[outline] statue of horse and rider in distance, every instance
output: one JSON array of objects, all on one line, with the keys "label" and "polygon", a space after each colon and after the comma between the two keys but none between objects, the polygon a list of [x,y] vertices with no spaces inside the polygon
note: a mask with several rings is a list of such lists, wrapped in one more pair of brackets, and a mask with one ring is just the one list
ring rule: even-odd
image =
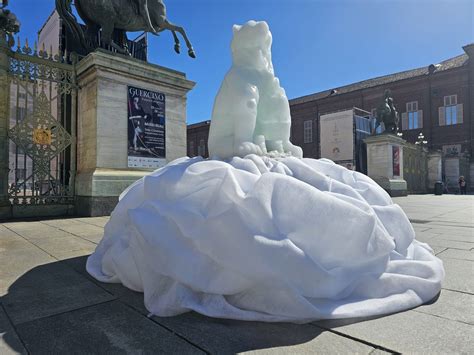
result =
[{"label": "statue of horse and rider in distance", "polygon": [[0,36],[5,37],[0,39],[0,41],[6,41],[7,47],[12,47],[15,43],[13,35],[19,32],[20,28],[20,23],[17,18],[10,10],[5,8],[8,6],[8,0],[4,0],[0,2]]},{"label": "statue of horse and rider in distance", "polygon": [[[191,43],[187,37],[185,30],[180,26],[175,25],[168,21],[166,14],[166,7],[162,0],[75,0],[75,6],[79,15],[86,24],[86,34],[82,29],[72,11],[71,6],[72,0],[56,0],[56,8],[68,29],[86,50],[91,51],[100,46],[96,41],[98,31],[101,30],[101,40],[103,44],[114,49],[119,53],[128,54],[126,31],[145,31],[156,35],[165,30],[171,30],[175,43],[174,50],[180,54],[180,43],[176,32],[180,33],[186,42],[189,57],[195,58],[195,53]],[[113,38],[119,38],[118,43]]]},{"label": "statue of horse and rider in distance", "polygon": [[398,132],[399,120],[399,115],[393,103],[390,90],[385,90],[384,98],[382,102],[379,106],[376,111],[376,123],[374,128],[371,134],[375,134],[377,129],[383,121],[385,128],[384,133],[390,133],[395,134]]}]

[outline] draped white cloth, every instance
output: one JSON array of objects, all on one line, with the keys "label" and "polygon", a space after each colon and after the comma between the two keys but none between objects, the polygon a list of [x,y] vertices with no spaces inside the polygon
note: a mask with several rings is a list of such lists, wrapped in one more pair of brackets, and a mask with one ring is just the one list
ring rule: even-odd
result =
[{"label": "draped white cloth", "polygon": [[365,175],[348,170],[325,159],[271,158],[252,155],[227,161],[181,158],[138,181],[125,191],[105,228],[105,236],[87,262],[87,271],[99,281],[120,283],[133,290],[144,292],[145,306],[154,315],[171,316],[192,310],[213,317],[247,320],[305,322],[314,320],[372,316],[409,309],[432,299],[440,290],[444,274],[442,262],[434,256],[429,246],[414,240],[415,233],[405,214],[377,184]]}]

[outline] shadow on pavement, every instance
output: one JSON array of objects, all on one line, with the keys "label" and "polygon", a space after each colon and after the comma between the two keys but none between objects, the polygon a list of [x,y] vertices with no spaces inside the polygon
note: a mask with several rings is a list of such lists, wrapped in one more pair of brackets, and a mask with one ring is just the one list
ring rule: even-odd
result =
[{"label": "shadow on pavement", "polygon": [[0,343],[0,353],[7,353],[7,350],[22,353],[28,352],[33,353],[78,353],[126,353],[149,352],[197,353],[201,352],[222,353],[235,353],[245,351],[303,344],[311,341],[326,331],[312,324],[303,325],[284,323],[249,322],[208,318],[193,312],[174,317],[156,317],[148,318],[143,303],[143,294],[132,291],[118,284],[108,284],[100,283],[88,275],[85,269],[86,256],[38,266],[30,270],[17,279],[0,299],[0,335],[4,341]]}]

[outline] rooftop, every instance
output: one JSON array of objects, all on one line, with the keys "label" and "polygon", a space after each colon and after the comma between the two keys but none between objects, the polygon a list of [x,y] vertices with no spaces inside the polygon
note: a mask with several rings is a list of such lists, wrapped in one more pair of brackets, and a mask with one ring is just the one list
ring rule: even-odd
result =
[{"label": "rooftop", "polygon": [[[437,64],[431,64],[427,66],[378,77],[331,89],[300,97],[289,100],[290,104],[294,105],[325,98],[331,96],[335,96],[352,92],[358,90],[370,88],[395,82],[402,80],[438,73],[468,65],[469,56],[465,53],[449,59],[448,59]],[[474,44],[471,44],[464,47],[467,48]]]},{"label": "rooftop", "polygon": [[188,124],[187,127],[188,129],[193,128],[197,128],[207,126],[209,126],[211,122],[210,120],[205,120],[207,121],[196,122],[198,123]]}]

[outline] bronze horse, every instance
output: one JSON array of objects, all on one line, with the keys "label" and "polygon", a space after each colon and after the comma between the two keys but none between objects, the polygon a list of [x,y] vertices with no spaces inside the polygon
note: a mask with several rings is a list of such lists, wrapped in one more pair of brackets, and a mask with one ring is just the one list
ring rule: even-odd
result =
[{"label": "bronze horse", "polygon": [[10,10],[6,9],[6,6],[8,6],[8,0],[3,0],[0,4],[0,32],[4,33],[6,36],[7,43],[9,47],[12,47],[15,43],[13,35],[19,32],[20,28],[20,23],[17,18]]},{"label": "bronze horse", "polygon": [[399,116],[397,112],[393,103],[393,99],[389,90],[385,90],[384,99],[377,109],[376,114],[376,124],[372,132],[373,135],[383,121],[385,128],[385,132],[392,133],[396,134],[398,132],[399,120]]},{"label": "bronze horse", "polygon": [[[72,0],[56,0],[56,9],[66,25],[76,39],[80,42],[82,46],[88,50],[93,50],[98,45],[94,43],[93,38],[97,38],[97,33],[101,28],[101,39],[104,45],[109,45],[120,53],[128,53],[126,46],[126,31],[146,31],[156,35],[165,30],[170,30],[173,35],[175,43],[174,50],[180,54],[180,43],[176,33],[179,32],[185,40],[188,50],[188,55],[195,59],[195,52],[183,28],[169,22],[166,16],[166,8],[162,0],[75,0],[75,6],[79,15],[84,21],[86,25],[86,33],[82,30],[73,13],[71,7]],[[120,42],[116,43],[114,40],[114,34],[120,38]]]}]

